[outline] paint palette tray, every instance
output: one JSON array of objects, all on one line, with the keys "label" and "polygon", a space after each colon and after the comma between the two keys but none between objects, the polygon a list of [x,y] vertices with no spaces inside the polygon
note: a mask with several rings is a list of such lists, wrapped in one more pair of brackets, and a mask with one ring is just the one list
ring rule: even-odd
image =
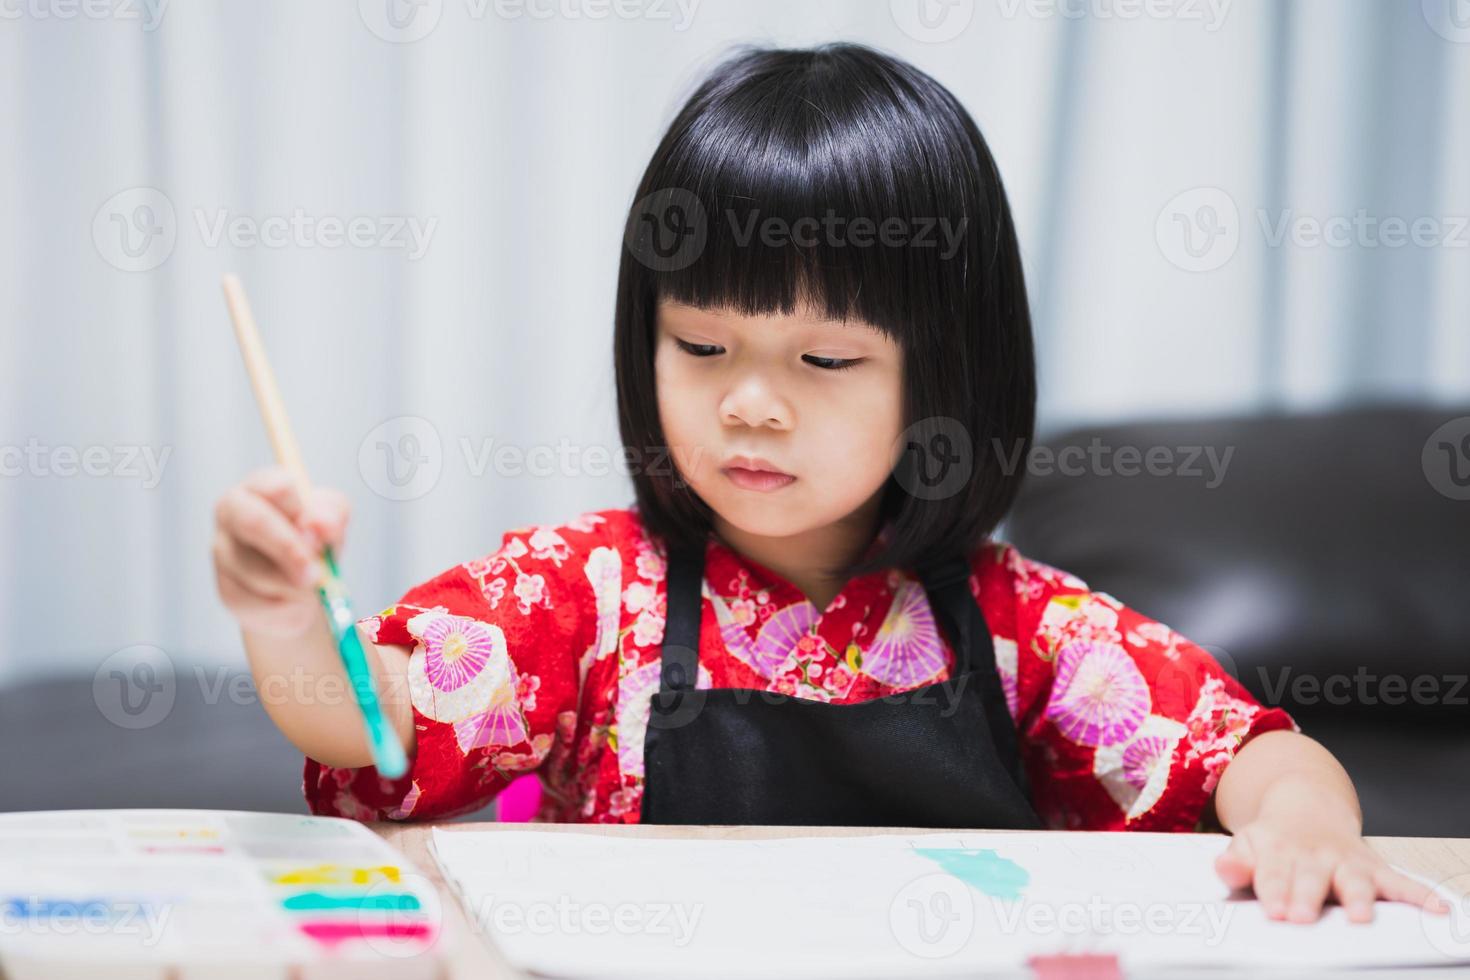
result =
[{"label": "paint palette tray", "polygon": [[302,980],[320,977],[436,977],[443,974],[447,954],[437,888],[368,828],[352,820],[280,814],[197,810],[105,810],[0,814],[0,975],[12,980],[46,977],[175,978],[232,976]]}]

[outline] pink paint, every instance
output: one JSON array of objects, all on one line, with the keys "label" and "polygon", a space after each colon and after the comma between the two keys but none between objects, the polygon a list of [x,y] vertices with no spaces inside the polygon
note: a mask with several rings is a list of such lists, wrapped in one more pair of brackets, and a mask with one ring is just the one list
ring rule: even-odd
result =
[{"label": "pink paint", "polygon": [[526,774],[515,779],[497,796],[497,814],[499,822],[526,822],[532,820],[539,810],[541,798],[541,786],[537,774]]},{"label": "pink paint", "polygon": [[396,940],[416,939],[426,941],[432,938],[432,925],[427,922],[361,922],[350,920],[317,920],[298,924],[299,929],[311,938],[324,945],[334,947],[345,941],[362,939],[381,938]]}]

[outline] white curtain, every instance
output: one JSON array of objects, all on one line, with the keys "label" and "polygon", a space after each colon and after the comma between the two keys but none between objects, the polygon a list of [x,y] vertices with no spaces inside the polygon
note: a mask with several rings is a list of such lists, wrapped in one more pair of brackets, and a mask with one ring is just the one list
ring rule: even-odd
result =
[{"label": "white curtain", "polygon": [[[84,7],[61,0],[0,0],[0,168],[6,176],[0,204],[0,442],[7,468],[0,485],[0,679],[92,668],[120,647],[155,644],[177,660],[242,663],[236,630],[215,599],[209,552],[214,498],[270,455],[219,295],[220,274],[236,270],[246,283],[313,479],[347,490],[357,505],[343,564],[361,613],[377,610],[412,583],[497,545],[504,529],[630,502],[631,486],[620,473],[611,359],[611,311],[622,216],[655,141],[694,82],[734,42],[866,41],[910,60],[956,91],[992,143],[1018,215],[1041,348],[1042,429],[1114,419],[1332,405],[1368,398],[1465,399],[1470,393],[1470,210],[1470,18],[1447,2],[1218,0],[926,0],[921,20],[899,0],[607,0],[120,1]],[[1311,244],[1310,227],[1358,214],[1431,222],[1437,241],[1393,247],[1358,229],[1345,245]]]}]

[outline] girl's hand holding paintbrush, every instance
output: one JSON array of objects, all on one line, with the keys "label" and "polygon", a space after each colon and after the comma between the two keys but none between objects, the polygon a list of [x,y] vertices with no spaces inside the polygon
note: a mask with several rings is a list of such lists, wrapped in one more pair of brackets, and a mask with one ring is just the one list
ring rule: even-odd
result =
[{"label": "girl's hand holding paintbrush", "polygon": [[[257,470],[221,495],[216,505],[213,556],[219,595],[240,626],[255,683],[267,713],[298,748],[323,764],[356,768],[373,764],[357,706],[316,591],[322,572],[321,550],[325,544],[340,552],[350,511],[347,498],[338,490],[315,486],[304,503],[284,467],[274,466]],[[386,719],[411,754],[414,734],[405,682],[409,650],[401,646],[377,645],[365,639],[363,644]]]},{"label": "girl's hand holding paintbrush", "polygon": [[308,756],[330,766],[356,768],[372,765],[386,778],[404,775],[414,746],[413,712],[405,693],[409,649],[366,642],[356,629],[356,618],[336,565],[335,550],[342,542],[350,507],[344,494],[311,485],[241,283],[233,276],[225,276],[224,292],[247,373],[279,465],[255,472],[224,494],[217,505],[214,556],[219,590],[224,603],[241,624],[245,649],[263,705],[278,727]]},{"label": "girl's hand holding paintbrush", "polygon": [[213,550],[218,589],[225,604],[244,630],[264,637],[291,639],[300,637],[318,624],[321,615],[315,587],[322,574],[321,549],[328,543],[340,554],[350,510],[348,499],[339,491],[315,486],[310,500],[302,501],[288,472],[281,465],[259,469],[221,496],[215,509],[216,527]]},{"label": "girl's hand holding paintbrush", "polygon": [[[315,588],[323,573],[321,553],[324,544],[340,553],[350,512],[349,500],[338,490],[315,486],[304,503],[288,471],[280,465],[256,470],[222,494],[216,504],[213,555],[218,590],[224,604],[241,626],[244,645],[263,705],[276,724],[306,754],[328,765],[359,767],[373,763],[360,716]],[[364,646],[386,717],[410,753],[413,745],[412,713],[401,680],[406,674],[409,650],[398,646],[378,646],[364,639]]]}]

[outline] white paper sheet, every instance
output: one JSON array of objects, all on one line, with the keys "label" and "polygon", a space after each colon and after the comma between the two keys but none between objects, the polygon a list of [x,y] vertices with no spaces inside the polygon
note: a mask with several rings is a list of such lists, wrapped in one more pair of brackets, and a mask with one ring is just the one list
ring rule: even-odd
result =
[{"label": "white paper sheet", "polygon": [[514,965],[537,974],[566,977],[869,977],[971,975],[978,969],[1025,973],[1030,955],[1089,952],[1115,954],[1126,974],[1167,969],[1447,966],[1470,963],[1470,918],[1452,894],[1453,913],[1434,916],[1404,903],[1377,902],[1372,924],[1349,923],[1342,907],[1330,905],[1314,925],[1272,921],[1248,892],[1231,893],[1213,870],[1213,860],[1229,843],[1224,835],[1113,833],[882,834],[873,836],[699,841],[653,840],[534,830],[436,830],[432,845],[442,871],[486,933]]}]

